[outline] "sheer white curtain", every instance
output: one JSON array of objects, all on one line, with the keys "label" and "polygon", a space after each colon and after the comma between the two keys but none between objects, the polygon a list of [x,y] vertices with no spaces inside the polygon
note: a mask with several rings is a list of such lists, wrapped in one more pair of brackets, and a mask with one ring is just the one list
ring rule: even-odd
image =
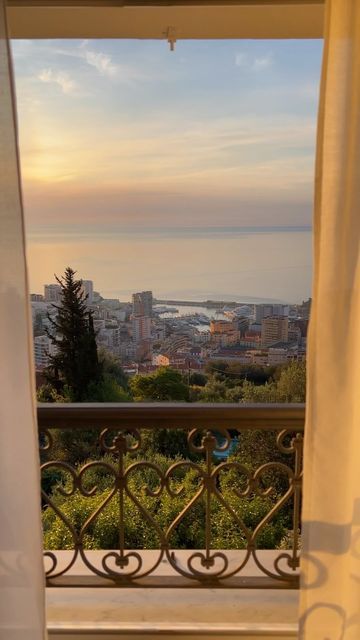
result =
[{"label": "sheer white curtain", "polygon": [[359,256],[360,234],[360,0],[328,0],[326,8],[325,45],[319,115],[316,178],[315,217],[315,257],[314,296],[309,343],[307,417],[305,443],[305,464],[303,520],[304,524],[303,546],[300,637],[306,640],[359,640],[360,636],[360,295],[360,269]]},{"label": "sheer white curtain", "polygon": [[31,357],[31,340],[22,207],[18,160],[17,139],[10,57],[7,38],[4,0],[0,0],[0,636],[1,640],[40,640],[45,637],[44,608],[44,585],[41,552],[42,543],[41,538],[39,480],[32,362]]}]

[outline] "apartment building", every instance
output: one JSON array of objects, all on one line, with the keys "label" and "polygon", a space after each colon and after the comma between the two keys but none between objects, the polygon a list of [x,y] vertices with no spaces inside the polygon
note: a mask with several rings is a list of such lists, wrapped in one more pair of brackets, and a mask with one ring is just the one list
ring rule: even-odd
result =
[{"label": "apartment building", "polygon": [[271,316],[263,319],[261,325],[261,346],[266,347],[270,346],[278,342],[288,342],[288,317]]},{"label": "apartment building", "polygon": [[133,307],[132,311],[134,316],[146,316],[151,318],[152,314],[153,296],[152,291],[145,291],[141,292],[135,293],[132,296],[132,303]]},{"label": "apartment building", "polygon": [[261,323],[264,318],[274,316],[285,317],[289,315],[289,305],[277,304],[260,304],[255,307],[255,323]]},{"label": "apartment building", "polygon": [[34,337],[34,352],[35,366],[36,370],[41,370],[49,365],[49,355],[54,355],[56,351],[56,347],[52,343],[50,339],[47,335],[42,335]]},{"label": "apartment building", "polygon": [[44,287],[44,298],[46,302],[52,303],[56,303],[60,302],[61,298],[61,286],[58,284],[45,284]]}]

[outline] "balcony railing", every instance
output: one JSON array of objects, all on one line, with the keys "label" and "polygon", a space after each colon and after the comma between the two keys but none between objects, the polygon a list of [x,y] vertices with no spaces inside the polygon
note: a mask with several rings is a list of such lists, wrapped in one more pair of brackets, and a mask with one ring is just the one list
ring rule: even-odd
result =
[{"label": "balcony railing", "polygon": [[[52,545],[44,552],[47,586],[146,586],[262,588],[298,588],[298,581],[302,467],[302,449],[305,411],[302,405],[150,404],[43,404],[38,406],[38,419],[44,481],[55,474],[57,481],[42,491],[45,535],[48,515],[52,517],[53,527],[64,530],[65,542],[59,550]],[[148,454],[144,445],[149,435],[164,429],[187,433],[188,459],[173,459],[166,469],[156,456]],[[95,438],[99,458],[73,463],[57,457],[56,441],[59,430],[66,435],[69,448],[78,446],[79,438]],[[242,461],[240,454],[227,455],[235,443],[253,431],[254,450],[263,448],[264,436],[270,444],[271,457],[255,469],[250,460]],[[118,531],[116,548],[106,540],[100,549],[92,542],[92,531],[110,525]],[[184,548],[178,534],[180,530],[187,535],[194,527],[199,532],[202,547]],[[287,537],[276,549],[269,550],[273,533],[279,525],[279,518],[287,524]],[[134,528],[134,513],[137,518],[137,534],[144,533],[147,544],[134,546],[129,531]],[[73,496],[79,496],[84,506],[84,517],[80,518],[71,507]],[[213,534],[222,525],[222,537]]]}]

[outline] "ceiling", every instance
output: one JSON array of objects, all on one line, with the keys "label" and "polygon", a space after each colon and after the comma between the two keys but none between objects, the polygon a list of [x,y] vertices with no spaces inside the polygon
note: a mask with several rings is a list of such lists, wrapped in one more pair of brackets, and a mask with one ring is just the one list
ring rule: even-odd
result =
[{"label": "ceiling", "polygon": [[205,0],[212,4],[204,5],[201,0],[187,2],[183,0],[173,0],[172,6],[168,6],[170,0],[157,0],[157,2],[147,2],[139,0],[128,0],[129,6],[122,6],[121,0],[36,0],[8,0],[8,22],[11,38],[123,38],[156,39],[167,38],[169,30],[175,39],[207,39],[246,38],[250,39],[283,38],[321,38],[323,33],[324,7],[322,0],[289,0],[285,3],[281,0],[247,0],[248,4],[243,4],[243,0],[226,0],[230,4],[224,3],[214,4],[214,0]]}]

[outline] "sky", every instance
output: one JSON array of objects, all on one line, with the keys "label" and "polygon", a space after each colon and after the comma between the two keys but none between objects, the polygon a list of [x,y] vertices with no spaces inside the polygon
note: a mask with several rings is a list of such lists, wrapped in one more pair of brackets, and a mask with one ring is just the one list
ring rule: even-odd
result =
[{"label": "sky", "polygon": [[208,293],[218,297],[268,298],[295,301],[311,294],[311,229],[316,121],[322,41],[179,41],[172,53],[165,41],[78,40],[18,41],[12,42],[15,71],[31,290],[41,291],[44,281],[51,281],[69,265],[77,269],[80,277],[94,279],[96,288],[109,297],[129,297],[131,291],[150,288],[159,296],[184,294],[194,298]]}]

